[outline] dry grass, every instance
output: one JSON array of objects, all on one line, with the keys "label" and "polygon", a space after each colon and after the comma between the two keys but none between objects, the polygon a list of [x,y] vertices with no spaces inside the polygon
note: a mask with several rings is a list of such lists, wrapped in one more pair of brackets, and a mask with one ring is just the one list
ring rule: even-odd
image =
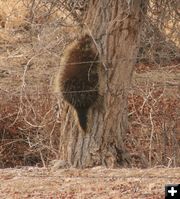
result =
[{"label": "dry grass", "polygon": [[0,189],[1,199],[22,198],[74,198],[81,198],[85,199],[91,198],[114,199],[118,198],[127,199],[131,198],[138,199],[160,199],[164,198],[164,194],[165,184],[177,184],[180,177],[180,169],[158,168],[147,169],[143,170],[139,169],[106,169],[102,167],[94,167],[96,168],[83,170],[71,169],[53,171],[45,169],[33,168],[10,169],[0,170],[0,178],[1,182]]}]

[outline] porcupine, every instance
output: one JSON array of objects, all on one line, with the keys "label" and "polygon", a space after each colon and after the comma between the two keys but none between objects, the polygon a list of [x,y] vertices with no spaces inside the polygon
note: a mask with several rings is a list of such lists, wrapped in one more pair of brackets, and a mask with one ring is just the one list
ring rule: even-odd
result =
[{"label": "porcupine", "polygon": [[78,39],[69,44],[65,49],[61,61],[60,68],[57,80],[58,88],[62,94],[63,98],[76,110],[79,122],[80,127],[85,131],[87,130],[88,116],[88,110],[94,105],[97,100],[99,95],[98,92],[98,83],[99,79],[98,74],[99,58],[97,49],[91,37],[87,33]]}]

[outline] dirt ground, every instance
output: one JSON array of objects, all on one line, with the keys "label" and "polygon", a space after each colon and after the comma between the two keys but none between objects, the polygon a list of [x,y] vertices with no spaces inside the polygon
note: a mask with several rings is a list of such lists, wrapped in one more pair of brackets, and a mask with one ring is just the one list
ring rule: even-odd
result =
[{"label": "dirt ground", "polygon": [[164,168],[140,169],[132,168],[134,169],[107,169],[103,167],[97,167],[90,169],[81,170],[75,169],[60,169],[55,171],[48,169],[33,167],[24,167],[17,169],[0,169],[0,199],[21,199],[28,198],[41,199],[39,198],[48,199],[61,199],[65,198],[72,199],[88,199],[92,198],[111,199],[151,199],[164,199],[165,184],[176,184],[180,183],[180,168]]}]

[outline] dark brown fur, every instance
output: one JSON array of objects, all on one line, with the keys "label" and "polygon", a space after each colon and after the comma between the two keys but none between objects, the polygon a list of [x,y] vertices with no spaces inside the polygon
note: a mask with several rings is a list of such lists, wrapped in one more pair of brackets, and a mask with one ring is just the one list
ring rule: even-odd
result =
[{"label": "dark brown fur", "polygon": [[64,52],[64,57],[62,62],[63,66],[61,66],[63,70],[60,71],[60,77],[59,81],[60,83],[60,87],[63,97],[69,104],[73,106],[77,113],[79,123],[82,129],[86,132],[87,127],[87,116],[89,108],[97,101],[98,95],[98,70],[97,68],[99,64],[98,62],[99,58],[96,48],[90,36],[86,35],[74,42],[67,47]]}]

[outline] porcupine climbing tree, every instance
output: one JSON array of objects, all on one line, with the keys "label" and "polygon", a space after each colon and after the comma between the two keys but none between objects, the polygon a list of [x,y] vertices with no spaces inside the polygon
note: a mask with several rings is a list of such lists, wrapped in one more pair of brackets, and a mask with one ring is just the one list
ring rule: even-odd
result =
[{"label": "porcupine climbing tree", "polygon": [[60,146],[59,150],[60,159],[68,161],[69,165],[80,168],[92,167],[98,165],[105,165],[109,167],[121,165],[126,167],[126,163],[131,161],[124,147],[123,141],[126,137],[126,133],[128,129],[127,114],[127,91],[130,84],[133,68],[138,49],[139,40],[141,27],[143,19],[143,15],[147,2],[143,0],[130,1],[118,0],[90,0],[84,18],[84,29],[90,32],[97,42],[100,53],[101,61],[103,62],[103,66],[101,67],[99,76],[100,82],[100,93],[102,97],[101,102],[90,110],[88,116],[88,122],[89,130],[84,134],[78,127],[78,123],[74,117],[73,110],[67,103],[62,111],[62,114],[64,123],[60,130]]}]

